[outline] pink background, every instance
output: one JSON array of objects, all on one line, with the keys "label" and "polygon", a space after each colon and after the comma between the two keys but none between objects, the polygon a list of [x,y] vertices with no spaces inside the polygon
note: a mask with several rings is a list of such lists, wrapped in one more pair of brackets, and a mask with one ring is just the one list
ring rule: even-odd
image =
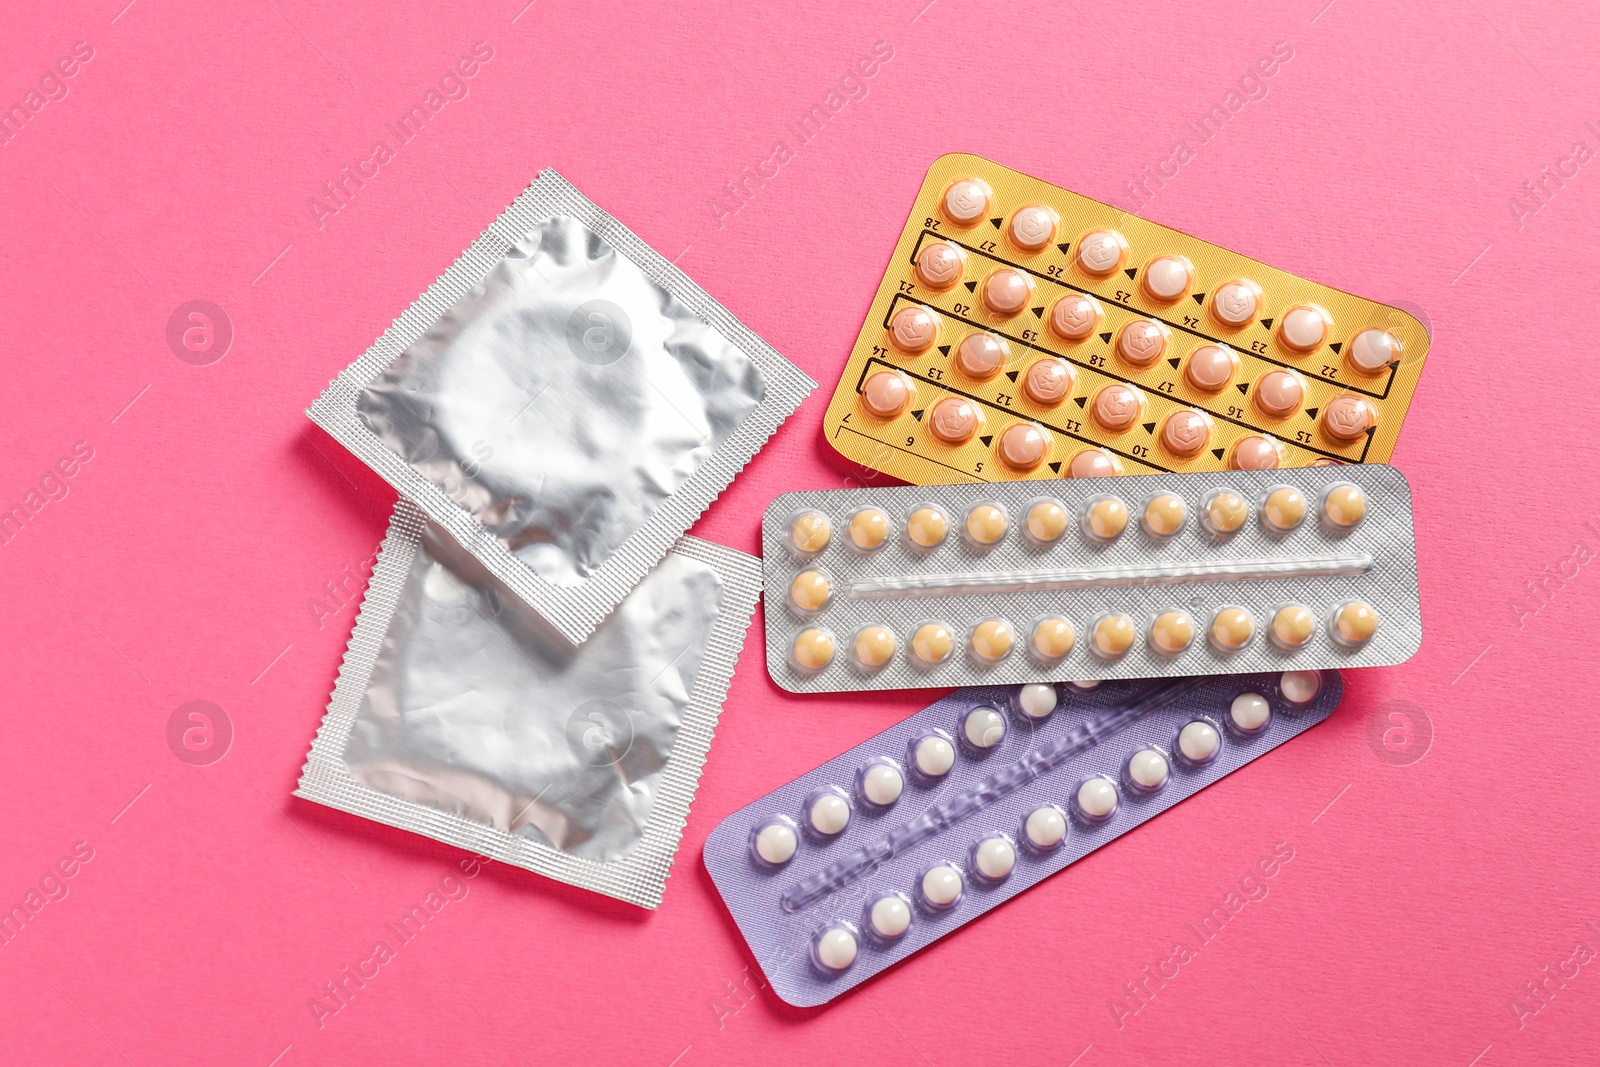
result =
[{"label": "pink background", "polygon": [[[968,1063],[1568,1064],[1591,1058],[1600,1009],[1593,674],[1600,514],[1595,418],[1600,16],[1592,6],[1489,0],[1122,4],[731,4],[686,0],[613,9],[551,0],[318,5],[310,0],[25,2],[6,5],[0,49],[0,104],[19,103],[79,40],[94,54],[0,149],[1,508],[20,503],[79,441],[93,452],[0,550],[0,654],[6,714],[0,907],[60,891],[0,951],[0,1060],[89,1064]],[[942,151],[971,150],[1088,195],[1134,205],[1124,185],[1183,138],[1198,152],[1141,212],[1289,269],[1412,309],[1433,325],[1433,352],[1396,459],[1415,487],[1428,640],[1408,665],[1351,675],[1347,703],[1329,722],[827,1009],[797,1014],[766,993],[699,860],[702,840],[723,815],[932,700],[934,693],[801,700],[774,689],[751,634],[662,909],[650,914],[517,871],[490,867],[321,1026],[309,1003],[455,867],[458,851],[289,798],[354,619],[324,586],[362,568],[381,535],[394,495],[300,413],[544,165],[557,167],[824,384],[694,532],[754,552],[759,510],[781,490],[841,485],[850,473],[820,442],[819,417],[925,168]],[[1210,945],[1120,1028],[1110,1002],[1280,841],[1295,857]],[[235,731],[229,752],[209,767],[180,762],[165,738],[173,709],[197,698],[220,705]],[[195,367],[168,350],[167,318],[191,298],[219,303],[236,333],[223,359]],[[478,42],[494,55],[403,149],[385,129]],[[880,41],[894,54],[816,139],[802,145],[786,130]],[[1203,148],[1186,129],[1281,40],[1294,55]],[[396,156],[319,227],[306,203],[382,138]],[[795,155],[737,212],[719,218],[707,202],[783,139]],[[1510,205],[1548,166],[1566,174],[1518,212]],[[93,854],[63,882],[47,877],[79,841]]]}]

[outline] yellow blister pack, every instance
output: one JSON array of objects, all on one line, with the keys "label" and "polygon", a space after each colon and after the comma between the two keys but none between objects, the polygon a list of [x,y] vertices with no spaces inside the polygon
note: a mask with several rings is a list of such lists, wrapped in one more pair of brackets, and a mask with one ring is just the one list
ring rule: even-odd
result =
[{"label": "yellow blister pack", "polygon": [[1347,294],[969,154],[948,154],[934,161],[917,198],[824,419],[827,438],[847,459],[915,484],[1160,472],[1252,469],[1388,461],[1430,345],[1426,329],[1406,311]]}]

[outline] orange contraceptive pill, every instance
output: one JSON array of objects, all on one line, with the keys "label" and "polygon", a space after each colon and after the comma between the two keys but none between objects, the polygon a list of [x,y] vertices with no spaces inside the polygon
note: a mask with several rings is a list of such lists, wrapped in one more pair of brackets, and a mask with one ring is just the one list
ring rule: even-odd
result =
[{"label": "orange contraceptive pill", "polygon": [[913,484],[1274,468],[1388,461],[1429,352],[1429,333],[1414,315],[1293,274],[970,154],[949,154],[932,163],[824,417],[824,435],[846,458]]}]

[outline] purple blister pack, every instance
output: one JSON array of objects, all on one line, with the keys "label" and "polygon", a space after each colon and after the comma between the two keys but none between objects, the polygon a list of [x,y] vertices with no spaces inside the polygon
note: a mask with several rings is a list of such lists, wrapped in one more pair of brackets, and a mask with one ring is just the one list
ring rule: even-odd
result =
[{"label": "purple blister pack", "polygon": [[772,988],[787,1004],[817,1006],[856,986],[1328,717],[1340,702],[1344,685],[1336,670],[961,689],[728,817],[709,834],[704,852],[707,869]]}]

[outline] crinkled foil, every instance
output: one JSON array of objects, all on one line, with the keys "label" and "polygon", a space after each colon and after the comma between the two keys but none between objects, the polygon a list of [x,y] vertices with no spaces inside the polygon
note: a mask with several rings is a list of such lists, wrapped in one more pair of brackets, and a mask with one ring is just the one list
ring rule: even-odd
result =
[{"label": "crinkled foil", "polygon": [[757,562],[741,553],[684,537],[583,644],[575,647],[461,547],[403,499],[397,507],[331,702],[296,791],[300,796],[453,844],[645,907],[658,903],[758,590]]},{"label": "crinkled foil", "polygon": [[581,641],[661,557],[815,385],[664,259],[548,169],[362,358],[333,381],[308,414],[404,493],[572,641]]}]

